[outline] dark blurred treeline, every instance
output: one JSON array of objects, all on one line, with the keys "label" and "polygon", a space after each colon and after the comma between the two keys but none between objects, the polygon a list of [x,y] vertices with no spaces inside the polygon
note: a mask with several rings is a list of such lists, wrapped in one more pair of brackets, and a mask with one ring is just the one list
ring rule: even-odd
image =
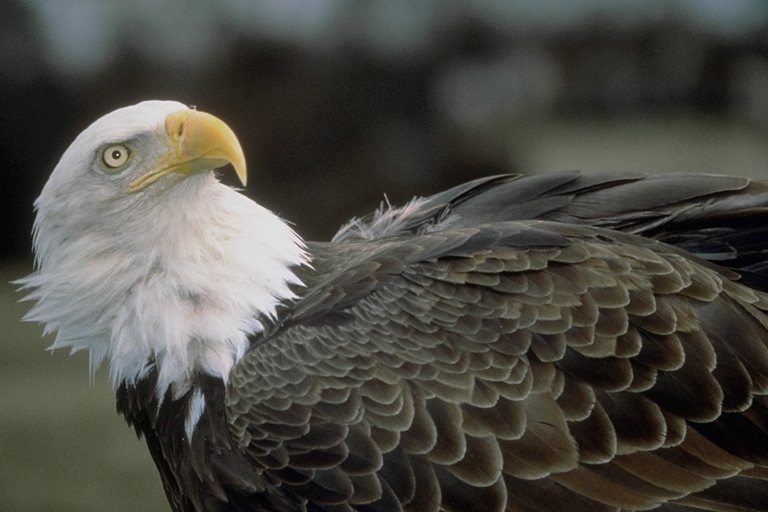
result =
[{"label": "dark blurred treeline", "polygon": [[367,213],[385,194],[394,203],[486,173],[544,171],[525,167],[510,148],[509,139],[534,121],[690,114],[736,120],[764,128],[768,115],[768,4],[760,1],[706,2],[553,1],[531,2],[394,2],[289,1],[190,3],[179,1],[156,2],[0,1],[0,213],[0,259],[28,257],[33,201],[63,150],[80,130],[104,112],[148,98],[178,99],[220,116],[238,133],[250,163],[248,194],[295,224],[306,238],[328,237],[348,216]]}]

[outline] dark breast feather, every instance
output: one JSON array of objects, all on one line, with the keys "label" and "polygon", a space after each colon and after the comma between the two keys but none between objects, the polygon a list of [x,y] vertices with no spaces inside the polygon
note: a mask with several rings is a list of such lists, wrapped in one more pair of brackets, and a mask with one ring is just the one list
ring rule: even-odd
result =
[{"label": "dark breast feather", "polygon": [[[372,240],[349,237],[331,245],[312,245],[314,270],[302,270],[308,289],[236,366],[226,387],[226,414],[230,430],[268,485],[266,491],[311,511],[585,511],[646,510],[768,510],[768,295],[738,283],[740,267],[734,273],[669,245],[631,233],[548,221],[489,221],[469,227],[484,212],[474,213],[451,227],[450,212],[442,216],[445,228],[417,229]],[[631,221],[634,231],[663,238],[661,226],[686,227],[683,207],[671,218],[657,217],[643,228]],[[573,191],[575,177],[551,188],[567,191],[571,202],[602,189],[593,182],[580,194]],[[729,181],[736,194],[748,183]],[[701,194],[677,191],[688,200]],[[683,228],[676,234],[689,241]]]},{"label": "dark breast feather", "polygon": [[[156,396],[157,371],[153,369],[143,378],[134,383],[123,382],[117,389],[117,409],[135,429],[138,437],[144,437],[161,477],[163,487],[172,510],[179,512],[219,512],[291,511],[300,510],[279,495],[264,492],[264,483],[259,471],[245,455],[229,432],[224,409],[224,384],[220,379],[201,374],[197,376],[193,388],[178,398],[169,390],[163,400],[159,401]],[[194,393],[202,393],[206,404],[191,440],[186,436],[185,423]]]}]

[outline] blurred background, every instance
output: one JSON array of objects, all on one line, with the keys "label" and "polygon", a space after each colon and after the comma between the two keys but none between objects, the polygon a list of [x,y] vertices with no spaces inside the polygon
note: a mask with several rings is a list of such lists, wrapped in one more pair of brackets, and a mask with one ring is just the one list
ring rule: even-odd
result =
[{"label": "blurred background", "polygon": [[168,510],[159,481],[146,449],[114,411],[114,398],[103,372],[89,386],[86,355],[47,354],[40,327],[19,322],[26,308],[10,282],[31,270],[32,203],[64,149],[87,124],[108,111],[146,99],[175,99],[223,117],[239,136],[251,166],[247,194],[295,224],[297,231],[309,239],[326,239],[350,216],[368,213],[386,196],[393,204],[487,174],[506,172],[536,173],[568,169],[646,172],[684,171],[728,173],[768,178],[768,3],[763,0],[535,0],[530,2],[478,0],[363,1],[321,0],[202,1],[0,0],[0,219],[0,387],[0,511]]}]

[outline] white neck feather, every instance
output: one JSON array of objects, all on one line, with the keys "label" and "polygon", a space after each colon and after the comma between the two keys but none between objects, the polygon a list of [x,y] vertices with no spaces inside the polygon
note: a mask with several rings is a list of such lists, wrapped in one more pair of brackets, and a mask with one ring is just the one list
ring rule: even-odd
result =
[{"label": "white neck feather", "polygon": [[157,194],[163,194],[162,201],[146,201],[116,226],[105,221],[105,230],[68,229],[48,218],[57,212],[43,212],[39,201],[35,240],[38,270],[20,282],[31,291],[26,298],[37,302],[25,318],[46,324],[45,331],[58,333],[51,348],[72,347],[72,351],[89,350],[92,373],[108,357],[113,384],[136,381],[156,364],[159,376],[157,390],[161,398],[170,386],[177,396],[189,389],[191,376],[199,370],[224,379],[248,347],[248,335],[263,330],[261,319],[274,315],[278,304],[295,296],[288,285],[301,285],[291,268],[308,262],[301,239],[275,215],[240,194],[219,183],[211,174],[193,177]]}]

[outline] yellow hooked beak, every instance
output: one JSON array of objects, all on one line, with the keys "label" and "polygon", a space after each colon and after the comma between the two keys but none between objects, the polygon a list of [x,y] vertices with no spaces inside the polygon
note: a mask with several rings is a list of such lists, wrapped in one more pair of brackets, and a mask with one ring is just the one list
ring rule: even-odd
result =
[{"label": "yellow hooked beak", "polygon": [[140,191],[168,174],[177,173],[186,176],[231,164],[244,187],[246,185],[247,175],[245,158],[238,140],[231,128],[215,116],[194,110],[184,110],[167,115],[165,122],[165,131],[168,138],[170,151],[153,169],[130,182],[128,188],[129,193]]}]

